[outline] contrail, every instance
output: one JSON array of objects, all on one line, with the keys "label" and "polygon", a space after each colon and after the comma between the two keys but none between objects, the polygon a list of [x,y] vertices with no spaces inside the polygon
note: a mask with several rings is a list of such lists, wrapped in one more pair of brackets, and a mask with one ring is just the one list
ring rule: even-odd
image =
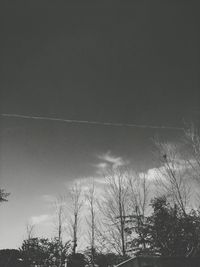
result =
[{"label": "contrail", "polygon": [[19,118],[24,119],[42,120],[55,121],[59,122],[72,123],[79,124],[98,125],[108,126],[119,127],[129,127],[153,129],[160,129],[184,131],[184,128],[171,126],[165,126],[149,125],[143,124],[125,123],[121,123],[107,122],[93,121],[87,120],[83,120],[67,119],[54,117],[34,116],[18,114],[12,114],[2,113],[4,114],[0,114],[3,117]]}]

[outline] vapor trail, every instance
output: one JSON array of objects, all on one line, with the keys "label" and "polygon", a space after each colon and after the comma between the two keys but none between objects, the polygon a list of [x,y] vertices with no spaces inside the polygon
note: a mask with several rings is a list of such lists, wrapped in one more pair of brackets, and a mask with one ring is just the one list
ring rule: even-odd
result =
[{"label": "vapor trail", "polygon": [[4,117],[19,118],[24,119],[43,120],[54,121],[61,122],[79,124],[98,125],[108,126],[119,127],[132,127],[139,128],[156,129],[160,129],[184,131],[184,128],[171,126],[162,126],[152,125],[140,124],[128,123],[124,123],[104,122],[96,121],[82,120],[68,119],[52,117],[37,116],[33,116],[20,114],[12,114],[2,113],[4,114],[0,114],[0,116]]}]

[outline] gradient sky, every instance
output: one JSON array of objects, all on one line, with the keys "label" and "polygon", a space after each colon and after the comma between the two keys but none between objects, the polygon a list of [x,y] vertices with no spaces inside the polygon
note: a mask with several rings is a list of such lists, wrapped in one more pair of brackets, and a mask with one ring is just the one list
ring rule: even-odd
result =
[{"label": "gradient sky", "polygon": [[[9,113],[70,119],[122,123],[129,123],[183,127],[184,121],[198,121],[200,117],[200,101],[199,78],[200,64],[199,49],[200,45],[199,30],[200,21],[198,1],[137,1],[131,4],[125,1],[80,1],[43,1],[15,2],[1,1],[0,15],[2,22],[0,49],[1,58],[0,101],[0,113]],[[181,132],[174,130],[166,130],[74,124],[41,120],[32,120],[16,118],[7,118],[0,116],[0,176],[1,186],[11,193],[8,203],[1,205],[0,248],[14,248],[19,246],[25,234],[25,224],[31,217],[43,216],[50,213],[48,196],[54,196],[65,191],[65,185],[76,179],[98,175],[98,168],[104,163],[128,162],[136,168],[147,170],[156,166],[152,154],[152,138],[157,135],[166,140],[175,141],[181,136]],[[45,227],[41,225],[41,229],[45,235]]]}]

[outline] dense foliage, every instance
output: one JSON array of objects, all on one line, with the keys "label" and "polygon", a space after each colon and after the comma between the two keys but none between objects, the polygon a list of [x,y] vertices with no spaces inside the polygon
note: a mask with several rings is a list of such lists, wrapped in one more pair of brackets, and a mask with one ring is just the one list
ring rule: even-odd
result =
[{"label": "dense foliage", "polygon": [[21,256],[19,250],[13,249],[2,249],[4,250],[0,250],[0,266],[18,267],[24,266],[23,265],[23,264],[21,260]]},{"label": "dense foliage", "polygon": [[0,202],[4,202],[8,200],[7,199],[10,194],[6,192],[5,191],[4,189],[0,189]]},{"label": "dense foliage", "polygon": [[30,239],[24,240],[21,249],[20,247],[20,252],[22,259],[27,265],[28,266],[32,264],[33,263],[43,265],[53,264],[53,263],[58,265],[56,266],[61,266],[65,261],[66,258],[69,253],[70,243],[68,242],[64,243],[55,238],[55,239],[50,240],[46,238],[32,238]]},{"label": "dense foliage", "polygon": [[160,197],[152,200],[151,203],[153,210],[152,214],[144,219],[143,223],[136,225],[134,235],[135,233],[135,237],[133,237],[131,242],[132,249],[136,251],[136,254],[141,254],[169,256],[182,256],[187,257],[196,256],[200,254],[200,215],[198,211],[192,210],[187,214],[183,213],[182,210],[175,205],[173,206],[166,201],[168,200],[164,197]]}]

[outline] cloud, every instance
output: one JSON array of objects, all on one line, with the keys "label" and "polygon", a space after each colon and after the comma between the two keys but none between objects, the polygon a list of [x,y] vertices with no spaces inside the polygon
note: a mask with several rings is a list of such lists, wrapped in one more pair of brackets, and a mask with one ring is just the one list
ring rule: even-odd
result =
[{"label": "cloud", "polygon": [[[148,170],[145,174],[147,179],[152,181],[156,179],[158,176],[158,168],[152,168]],[[144,175],[144,173],[141,173],[141,175]]]},{"label": "cloud", "polygon": [[110,167],[115,168],[123,166],[128,164],[128,161],[125,161],[122,157],[113,155],[110,151],[107,152],[102,154],[97,156],[97,157],[100,161],[100,162],[96,164],[97,172],[98,174],[102,174],[106,169]]},{"label": "cloud", "polygon": [[113,155],[112,155],[110,151],[107,152],[103,154],[98,156],[99,159],[104,161],[104,163],[108,163],[109,165],[109,163],[116,166],[122,166],[126,164],[126,163],[121,157],[117,157]]},{"label": "cloud", "polygon": [[175,172],[176,177],[179,177],[183,179],[187,179],[192,177],[194,171],[191,166],[192,162],[192,160],[190,165],[190,163],[184,160],[180,159],[176,159],[176,161],[170,161],[166,164],[164,164],[159,167],[150,169],[145,173],[147,178],[150,180],[154,180],[158,178],[161,179],[167,179],[165,178],[169,176],[169,174],[167,170],[170,168]]},{"label": "cloud", "polygon": [[36,225],[46,223],[50,221],[52,217],[50,215],[46,214],[41,214],[43,215],[36,216],[32,216],[30,220],[33,225]]}]

